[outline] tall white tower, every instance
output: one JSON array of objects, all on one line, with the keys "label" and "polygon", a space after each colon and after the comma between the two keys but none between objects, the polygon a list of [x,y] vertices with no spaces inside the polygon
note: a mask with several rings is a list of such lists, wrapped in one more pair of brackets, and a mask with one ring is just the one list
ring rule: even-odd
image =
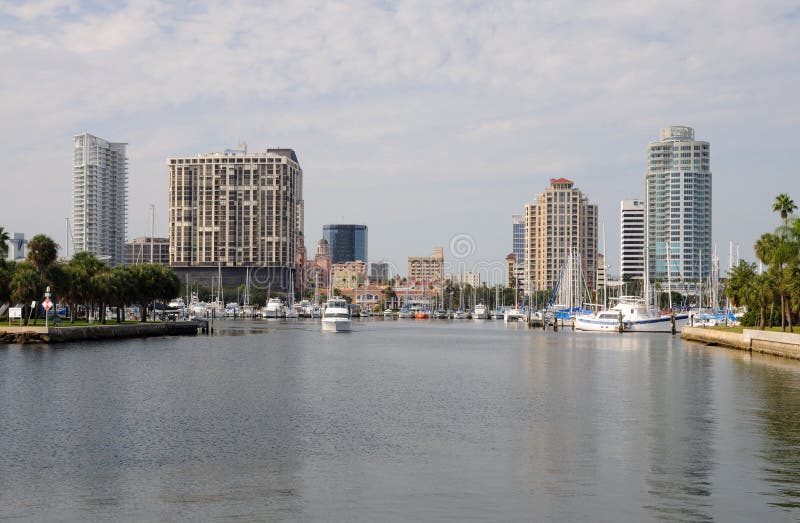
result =
[{"label": "tall white tower", "polygon": [[73,235],[75,252],[88,251],[112,265],[121,264],[123,260],[123,252],[126,235],[128,160],[126,152],[127,143],[113,143],[86,133],[74,136],[73,143]]},{"label": "tall white tower", "polygon": [[666,282],[671,281],[673,291],[692,292],[694,288],[708,273],[711,257],[712,233],[711,224],[712,202],[712,174],[710,170],[710,147],[708,142],[695,140],[694,129],[683,126],[673,126],[662,129],[660,140],[648,144],[648,163],[645,186],[646,226],[646,260],[648,277],[651,283],[658,279],[666,289]]},{"label": "tall white tower", "polygon": [[644,252],[645,246],[645,206],[643,200],[621,200],[620,205],[620,277],[629,276],[634,279],[643,279],[645,268]]}]

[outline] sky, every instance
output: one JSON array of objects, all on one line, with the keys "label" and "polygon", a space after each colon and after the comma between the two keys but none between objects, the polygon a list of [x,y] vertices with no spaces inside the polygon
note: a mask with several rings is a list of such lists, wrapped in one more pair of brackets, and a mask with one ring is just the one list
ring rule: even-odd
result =
[{"label": "sky", "polygon": [[796,160],[800,135],[800,6],[797,1],[658,2],[638,0],[611,2],[466,1],[368,1],[166,2],[151,0],[131,2],[0,1],[0,156],[0,225],[10,232],[45,233],[65,245],[65,218],[71,216],[71,152],[73,135],[89,132],[108,140],[129,143],[129,238],[150,234],[149,206],[156,205],[156,235],[168,235],[168,157],[222,151],[245,141],[250,152],[286,146],[295,149],[304,172],[305,236],[311,254],[325,223],[363,223],[369,226],[369,260],[387,259],[405,273],[407,256],[429,256],[437,245],[462,268],[499,264],[511,250],[511,217],[549,186],[549,178],[568,177],[600,208],[610,275],[619,270],[619,200],[642,197],[647,142],[659,139],[660,128],[671,125],[694,126],[697,139],[710,141],[713,179],[713,235],[726,267],[729,241],[740,245],[740,257],[753,260],[752,245],[760,234],[775,228],[780,220],[770,209],[776,195],[786,192],[800,203],[800,169]]}]

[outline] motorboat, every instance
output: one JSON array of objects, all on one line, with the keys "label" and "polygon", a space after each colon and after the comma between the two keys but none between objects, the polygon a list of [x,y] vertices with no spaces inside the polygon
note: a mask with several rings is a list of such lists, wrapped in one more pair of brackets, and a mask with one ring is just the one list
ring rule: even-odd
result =
[{"label": "motorboat", "polygon": [[438,319],[447,319],[449,318],[449,314],[447,310],[443,309],[439,309],[434,313],[434,317]]},{"label": "motorboat", "polygon": [[321,322],[323,331],[344,332],[352,330],[352,321],[349,308],[346,301],[341,298],[330,298],[326,303]]},{"label": "motorboat", "polygon": [[392,318],[394,314],[393,310],[390,308],[388,308],[383,311],[383,317],[386,318]]},{"label": "motorboat", "polygon": [[506,309],[503,317],[504,323],[525,321],[525,316],[522,310],[516,307],[511,307]]},{"label": "motorboat", "polygon": [[282,300],[278,298],[269,298],[269,299],[261,315],[265,318],[280,318],[285,316],[285,312]]},{"label": "motorboat", "polygon": [[299,308],[291,308],[286,310],[285,314],[285,318],[288,319],[296,319],[300,317],[300,313],[298,309]]},{"label": "motorboat", "polygon": [[458,310],[453,313],[453,319],[466,319],[467,317],[466,312],[462,310]]},{"label": "motorboat", "polygon": [[479,303],[475,305],[475,307],[471,317],[474,319],[488,319],[488,310],[485,304]]},{"label": "motorboat", "polygon": [[413,311],[408,308],[402,308],[398,313],[398,318],[405,319],[414,318],[414,311]]},{"label": "motorboat", "polygon": [[498,307],[491,313],[490,317],[495,320],[500,320],[504,319],[505,313],[505,312],[504,308],[500,307]]},{"label": "motorboat", "polygon": [[[651,308],[643,298],[634,296],[621,296],[613,307],[597,313],[594,317],[590,314],[575,315],[575,328],[581,330],[591,330],[595,331],[619,329],[620,315],[623,323],[623,331],[628,332],[664,332],[668,333],[673,331],[673,323],[675,332],[680,332],[682,328],[688,324],[692,318],[690,314],[686,312],[661,314]],[[600,328],[606,326],[605,330]]]}]

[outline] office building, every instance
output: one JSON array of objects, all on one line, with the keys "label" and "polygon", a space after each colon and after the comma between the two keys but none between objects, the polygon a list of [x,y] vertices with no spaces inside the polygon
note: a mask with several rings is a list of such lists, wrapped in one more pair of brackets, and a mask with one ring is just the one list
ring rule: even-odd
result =
[{"label": "office building", "polygon": [[620,205],[620,278],[643,279],[645,266],[644,254],[645,238],[645,205],[643,200],[621,200]]},{"label": "office building", "polygon": [[124,265],[133,265],[141,263],[153,263],[163,265],[169,265],[169,238],[143,237],[138,237],[130,241],[125,243],[123,261]]},{"label": "office building", "polygon": [[550,187],[536,197],[533,203],[525,206],[525,244],[524,281],[531,283],[531,289],[525,289],[528,296],[537,291],[552,289],[558,280],[563,268],[568,261],[577,257],[580,261],[590,292],[596,289],[598,211],[596,205],[589,202],[588,197],[575,187],[573,181],[564,178],[550,179]]},{"label": "office building", "polygon": [[168,159],[170,208],[169,215],[169,247],[170,265],[176,272],[204,280],[221,274],[225,287],[243,284],[249,271],[252,283],[273,290],[286,291],[295,272],[303,228],[303,173],[295,152],[290,149],[268,149],[264,152],[249,152],[244,149]]},{"label": "office building", "polygon": [[646,269],[649,282],[661,281],[664,288],[671,282],[672,290],[682,292],[693,292],[695,287],[708,273],[710,267],[712,243],[711,217],[712,209],[712,174],[710,168],[710,147],[708,142],[695,140],[695,131],[690,127],[673,126],[662,129],[660,140],[649,143],[647,147],[648,157],[645,194],[646,238]]},{"label": "office building", "polygon": [[323,237],[329,244],[330,248],[331,260],[333,264],[355,261],[368,262],[368,229],[366,225],[344,224],[330,224],[323,226]]},{"label": "office building", "polygon": [[127,210],[127,185],[128,171],[127,144],[110,142],[90,134],[85,133],[73,137],[73,153],[72,236],[75,252],[88,251],[111,265],[123,263],[123,253],[126,236]]},{"label": "office building", "polygon": [[443,250],[441,247],[437,247],[432,257],[408,257],[408,268],[409,280],[414,281],[418,280],[431,283],[436,282],[441,282],[444,275],[443,271],[444,265]]}]

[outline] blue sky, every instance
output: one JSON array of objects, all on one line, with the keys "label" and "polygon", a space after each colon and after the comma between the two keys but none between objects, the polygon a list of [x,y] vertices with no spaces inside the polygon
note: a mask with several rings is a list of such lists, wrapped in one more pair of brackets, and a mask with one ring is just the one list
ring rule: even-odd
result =
[{"label": "blue sky", "polygon": [[278,146],[295,148],[305,173],[306,237],[311,250],[327,222],[367,223],[371,259],[385,258],[405,269],[405,257],[427,255],[467,233],[475,249],[465,261],[485,263],[502,260],[511,248],[511,217],[548,185],[550,177],[569,177],[600,207],[612,274],[618,269],[618,200],[641,196],[647,143],[666,125],[693,125],[699,139],[711,142],[714,192],[713,232],[726,266],[728,241],[740,243],[742,256],[752,258],[752,242],[779,221],[768,209],[776,194],[786,191],[800,203],[800,178],[795,157],[800,135],[800,19],[796,2],[516,2],[381,1],[174,3],[155,1],[115,4],[49,0],[0,3],[0,54],[5,71],[0,77],[0,151],[4,160],[0,221],[9,231],[44,232],[64,243],[64,218],[71,215],[71,137],[83,131],[130,144],[129,238],[149,233],[148,207],[157,204],[157,234],[167,233],[167,157],[223,150],[245,140],[252,151]]}]

